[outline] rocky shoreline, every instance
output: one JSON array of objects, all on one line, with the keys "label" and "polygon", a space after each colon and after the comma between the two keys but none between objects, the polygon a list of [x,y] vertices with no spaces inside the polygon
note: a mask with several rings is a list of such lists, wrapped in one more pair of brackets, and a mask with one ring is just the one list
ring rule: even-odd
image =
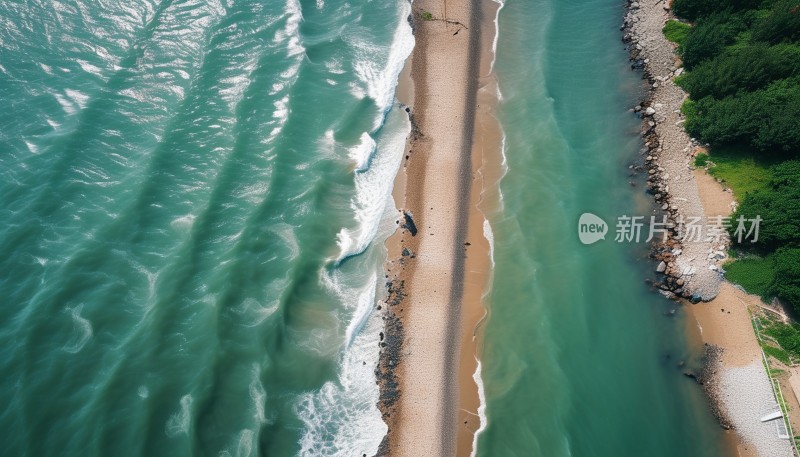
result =
[{"label": "rocky shoreline", "polygon": [[697,141],[688,137],[682,125],[685,120],[679,109],[687,95],[673,80],[684,72],[674,45],[666,40],[661,30],[669,16],[669,6],[663,1],[645,4],[629,0],[621,29],[630,55],[631,69],[641,71],[648,88],[646,97],[632,109],[642,117],[643,162],[633,167],[635,172],[647,173],[647,190],[652,196],[670,225],[668,239],[652,243],[651,256],[659,262],[656,271],[660,276],[653,284],[668,298],[685,298],[694,303],[712,300],[718,293],[722,278],[720,265],[727,257],[727,235],[722,229],[718,240],[688,240],[677,229],[694,217],[703,217],[704,213],[693,174],[691,163],[694,156],[702,147]]},{"label": "rocky shoreline", "polygon": [[[723,279],[720,266],[726,258],[728,239],[724,232],[718,239],[694,241],[683,239],[678,229],[681,221],[704,214],[691,162],[702,146],[687,135],[683,127],[684,118],[679,109],[688,95],[673,80],[684,72],[674,45],[666,40],[662,32],[663,24],[672,17],[666,0],[644,4],[637,1],[629,0],[621,29],[629,53],[632,70],[640,71],[648,86],[644,99],[632,109],[642,117],[642,164],[634,166],[634,171],[646,173],[647,192],[652,195],[662,214],[671,226],[666,240],[653,241],[650,256],[659,263],[656,268],[657,279],[648,281],[665,296],[675,300],[686,299],[694,303],[710,301],[717,296]],[[709,399],[711,410],[723,428],[729,431],[735,427],[727,412],[721,381],[723,348],[715,345],[704,344],[700,372],[684,372],[685,376],[692,378],[699,384]]]},{"label": "rocky shoreline", "polygon": [[[398,376],[396,370],[401,360],[403,340],[405,335],[401,318],[402,308],[400,307],[405,297],[405,285],[403,279],[389,279],[387,274],[386,287],[386,298],[384,302],[379,302],[376,308],[382,315],[384,323],[384,329],[379,336],[379,359],[375,371],[376,382],[379,386],[379,394],[378,407],[385,422],[390,423],[389,419],[396,410],[395,406],[401,395]],[[389,434],[387,433],[384,437],[375,455],[377,457],[389,455]]]}]

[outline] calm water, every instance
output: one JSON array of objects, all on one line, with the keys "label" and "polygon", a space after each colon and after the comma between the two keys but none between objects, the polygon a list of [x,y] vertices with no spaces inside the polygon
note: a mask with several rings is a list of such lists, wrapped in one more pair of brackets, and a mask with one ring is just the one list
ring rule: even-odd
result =
[{"label": "calm water", "polygon": [[487,400],[488,427],[480,438],[478,456],[722,456],[721,428],[715,423],[696,384],[682,376],[675,364],[688,358],[681,317],[664,317],[664,313],[676,306],[645,289],[641,270],[653,267],[643,259],[643,250],[607,241],[584,247],[576,237],[579,214],[589,210],[612,222],[622,214],[651,214],[641,188],[629,186],[628,168],[640,148],[637,132],[638,121],[625,110],[634,104],[639,78],[626,69],[627,60],[618,29],[623,10],[618,0],[509,0],[501,11],[496,69],[503,97],[498,116],[506,134],[507,173],[501,184],[503,208],[490,215],[494,234],[496,267],[483,353],[483,376]]},{"label": "calm water", "polygon": [[[382,282],[383,242],[393,227],[390,188],[410,125],[393,98],[398,71],[413,45],[405,1],[281,0],[48,2],[0,1],[0,186],[0,414],[0,449],[12,456],[350,456],[374,453],[386,429],[375,406],[377,391],[373,376],[380,321],[372,312]],[[626,67],[617,29],[622,7],[615,1],[510,1],[502,11],[498,71],[505,100],[499,112],[507,137],[508,173],[502,184],[504,207],[491,215],[495,235],[497,271],[485,344],[483,367],[490,425],[480,439],[480,456],[719,455],[719,434],[696,387],[682,377],[674,363],[687,356],[678,319],[661,315],[670,305],[644,289],[634,255],[611,242],[583,248],[574,235],[578,214],[587,209],[606,216],[634,210],[636,191],[626,184],[625,168],[637,149],[636,122],[625,110],[637,85]]]}]

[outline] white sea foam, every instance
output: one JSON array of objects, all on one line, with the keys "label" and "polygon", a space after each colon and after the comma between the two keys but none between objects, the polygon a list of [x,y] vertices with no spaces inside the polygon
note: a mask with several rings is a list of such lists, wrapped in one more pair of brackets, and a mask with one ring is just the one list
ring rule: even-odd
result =
[{"label": "white sea foam", "polygon": [[376,336],[381,327],[381,320],[375,315],[367,324],[364,330],[357,335],[353,343],[343,354],[339,378],[335,381],[329,381],[318,391],[305,394],[300,397],[296,407],[297,414],[305,424],[305,432],[301,440],[300,457],[348,457],[365,454],[374,455],[387,429],[376,406],[380,394],[374,378],[373,370],[377,363],[378,354],[376,348],[378,340]]},{"label": "white sea foam", "polygon": [[294,228],[294,227],[286,223],[277,223],[270,230],[280,238],[290,250],[292,259],[300,256],[300,248]]},{"label": "white sea foam", "polygon": [[266,396],[266,392],[260,379],[260,370],[258,364],[254,362],[252,369],[252,378],[249,387],[249,393],[254,405],[254,419],[260,424],[266,423],[265,408]]},{"label": "white sea foam", "polygon": [[272,85],[270,90],[268,94],[270,95],[274,95],[282,91],[286,87],[286,83],[284,82],[277,82]]},{"label": "white sea foam", "polygon": [[[347,41],[353,48],[356,58],[353,64],[353,71],[361,83],[353,86],[354,95],[360,98],[365,94],[374,100],[378,107],[383,111],[388,110],[392,104],[398,79],[406,60],[413,49],[415,42],[413,34],[407,20],[411,7],[410,3],[403,2],[398,15],[398,25],[395,31],[389,52],[385,53],[383,48],[378,47],[372,42],[358,35],[350,35],[346,36]],[[377,118],[375,126],[376,130],[380,125],[382,118]],[[386,55],[384,59],[377,59],[376,56]]]},{"label": "white sea foam", "polygon": [[93,334],[93,329],[90,321],[80,315],[83,307],[83,303],[73,308],[67,308],[71,315],[74,329],[73,336],[69,344],[63,347],[62,350],[69,353],[74,354],[82,350],[91,338]]},{"label": "white sea foam", "polygon": [[387,118],[387,126],[378,142],[375,154],[372,158],[367,169],[356,173],[355,180],[356,193],[351,203],[356,222],[356,229],[344,228],[337,235],[340,252],[337,263],[350,256],[358,254],[364,251],[372,241],[377,233],[381,219],[385,209],[391,200],[391,195],[394,179],[402,161],[404,147],[406,138],[410,131],[410,125],[407,119],[400,113],[393,113]]},{"label": "white sea foam", "polygon": [[252,455],[252,451],[254,446],[254,441],[255,435],[253,431],[248,429],[244,429],[246,430],[242,430],[239,436],[239,440],[235,457],[248,457]]},{"label": "white sea foam", "polygon": [[338,75],[346,73],[346,72],[343,68],[342,61],[333,59],[335,60],[326,61],[324,65],[330,73]]},{"label": "white sea foam", "polygon": [[185,394],[180,400],[180,410],[177,412],[171,415],[166,424],[165,431],[168,437],[172,438],[182,434],[188,434],[191,423],[191,408],[193,401],[193,397],[189,394]]},{"label": "white sea foam", "polygon": [[486,428],[487,424],[486,409],[486,402],[484,386],[481,375],[482,366],[480,360],[476,358],[477,365],[472,377],[478,388],[479,404],[477,411],[479,418],[479,427],[474,434],[472,446],[471,457],[477,457],[477,449],[479,437]]},{"label": "white sea foam", "polygon": [[275,110],[273,113],[272,117],[278,119],[282,125],[288,118],[289,112],[288,107],[289,99],[289,95],[285,95],[284,97],[278,100],[273,103]]},{"label": "white sea foam", "polygon": [[487,241],[489,246],[489,255],[492,267],[493,269],[495,265],[494,254],[494,237],[490,222],[486,219],[484,219],[483,224],[483,233],[484,237]]},{"label": "white sea foam", "polygon": [[84,60],[78,59],[76,61],[81,67],[85,72],[89,73],[104,79],[102,69]]},{"label": "white sea foam", "polygon": [[[373,131],[362,133],[357,145],[337,145],[333,131],[327,132],[319,144],[325,151],[345,147],[349,158],[356,163],[355,194],[351,202],[355,223],[354,228],[343,228],[338,235],[339,252],[334,269],[322,273],[322,282],[342,304],[342,310],[337,319],[348,323],[343,335],[339,330],[339,367],[337,380],[326,382],[319,390],[302,394],[295,405],[296,413],[305,425],[299,456],[304,457],[350,457],[354,455],[374,455],[387,430],[376,404],[380,395],[373,371],[378,361],[378,334],[383,328],[383,321],[373,312],[382,261],[369,253],[361,258],[369,264],[343,267],[340,262],[348,257],[365,252],[376,238],[382,240],[394,229],[393,219],[395,210],[391,195],[394,179],[402,161],[404,146],[410,127],[407,117],[399,108],[384,114],[391,108],[398,76],[414,42],[410,27],[406,21],[411,6],[404,2],[397,18],[398,24],[391,50],[376,49],[352,36],[347,37],[357,56],[353,71],[361,79],[352,89],[374,99],[383,112],[375,118]],[[344,72],[339,63],[331,62],[325,64],[332,74]],[[361,266],[375,267],[371,274],[365,274]],[[385,125],[378,135],[374,134],[385,120]]]},{"label": "white sea foam", "polygon": [[82,109],[84,109],[89,99],[89,96],[77,90],[69,89],[65,89],[64,91],[67,96]]},{"label": "white sea foam", "polygon": [[34,144],[26,140],[23,140],[26,145],[26,146],[28,149],[32,154],[37,154],[39,151],[39,147]]},{"label": "white sea foam", "polygon": [[300,28],[300,24],[303,18],[301,6],[298,0],[287,0],[285,8],[287,15],[285,27],[281,30],[277,31],[273,39],[273,44],[282,44],[288,41],[287,51],[288,55],[292,56],[304,53],[306,49],[301,45]]},{"label": "white sea foam", "polygon": [[353,159],[356,164],[356,171],[363,171],[367,168],[370,159],[376,148],[376,141],[365,131],[361,136],[358,144],[350,149],[350,158]]},{"label": "white sea foam", "polygon": [[[506,175],[508,171],[507,154],[506,155],[507,145],[507,140],[506,135],[501,126],[499,126],[501,133],[501,145],[500,149],[501,157],[501,174],[498,182],[502,182],[502,180]],[[500,207],[500,210],[502,210],[504,199],[502,189],[498,184],[498,195]]]},{"label": "white sea foam", "polygon": [[74,114],[77,110],[75,104],[70,100],[62,95],[58,93],[53,93],[54,98],[56,99],[64,111],[68,114]]},{"label": "white sea foam", "polygon": [[322,280],[323,285],[327,288],[331,295],[336,296],[347,310],[349,322],[345,334],[345,348],[349,348],[353,344],[370,317],[372,308],[376,301],[376,286],[378,278],[377,272],[373,272],[360,287],[345,286],[346,278],[342,277],[343,273],[335,269],[332,273],[323,275]]},{"label": "white sea foam", "polygon": [[[495,33],[493,38],[492,51],[492,61],[490,65],[490,72],[493,71],[496,60],[497,54],[497,47],[499,35],[499,16],[501,11],[505,5],[505,0],[492,0],[499,4],[494,20]],[[498,93],[499,95],[499,88]]]},{"label": "white sea foam", "polygon": [[149,391],[146,386],[139,386],[138,391],[137,389],[137,394],[141,399],[145,399],[149,397]]},{"label": "white sea foam", "polygon": [[[241,304],[234,309],[234,311],[242,315],[247,327],[254,327],[264,322],[278,310],[279,306],[279,300],[274,300],[264,306],[257,300],[253,298],[246,298]],[[284,280],[272,281],[274,282],[286,283],[288,282]]]},{"label": "white sea foam", "polygon": [[170,226],[174,229],[184,232],[188,232],[191,228],[196,220],[196,216],[192,214],[188,214],[177,218],[171,221]]}]

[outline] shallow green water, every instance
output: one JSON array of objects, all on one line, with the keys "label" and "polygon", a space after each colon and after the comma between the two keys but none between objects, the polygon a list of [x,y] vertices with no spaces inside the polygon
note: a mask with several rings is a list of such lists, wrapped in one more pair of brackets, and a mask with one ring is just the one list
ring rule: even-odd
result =
[{"label": "shallow green water", "polygon": [[[482,356],[488,424],[479,441],[479,456],[721,456],[721,428],[716,424],[697,385],[682,375],[676,363],[690,358],[684,339],[682,316],[668,317],[663,313],[677,306],[645,288],[642,275],[650,267],[642,247],[613,243],[616,216],[651,213],[641,188],[629,186],[628,168],[641,146],[637,136],[638,121],[628,110],[640,88],[638,76],[630,72],[618,29],[624,7],[617,0],[508,1],[501,11],[496,69],[503,96],[498,115],[506,136],[507,173],[501,184],[503,208],[489,215],[494,234],[496,266]],[[588,210],[613,224],[608,239],[587,247],[578,241],[577,218]]]}]

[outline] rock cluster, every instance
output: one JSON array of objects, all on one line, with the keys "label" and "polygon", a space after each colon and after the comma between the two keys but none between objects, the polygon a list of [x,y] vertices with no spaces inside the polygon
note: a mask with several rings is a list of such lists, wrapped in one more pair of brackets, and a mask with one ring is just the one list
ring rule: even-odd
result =
[{"label": "rock cluster", "polygon": [[707,396],[711,399],[710,405],[713,413],[723,429],[730,430],[735,428],[732,422],[728,417],[726,413],[724,401],[721,397],[722,390],[719,385],[721,378],[721,373],[724,369],[721,359],[723,351],[721,347],[705,343],[704,348],[704,353],[702,359],[703,368],[698,376],[695,379],[702,387]]},{"label": "rock cluster", "polygon": [[642,118],[643,165],[634,167],[635,171],[647,171],[647,191],[652,195],[659,209],[672,227],[666,240],[652,244],[652,257],[659,262],[656,271],[662,275],[656,285],[670,298],[684,297],[695,302],[712,300],[717,294],[722,280],[720,262],[725,256],[728,236],[724,233],[716,239],[689,240],[678,231],[681,222],[705,215],[700,199],[691,164],[694,155],[700,146],[696,140],[689,138],[683,128],[684,120],[679,108],[687,96],[683,90],[674,84],[674,79],[683,73],[680,60],[675,53],[675,47],[665,39],[661,30],[669,16],[669,8],[666,3],[647,5],[631,1],[620,30],[630,53],[631,69],[641,71],[647,86],[647,96],[632,109]]},{"label": "rock cluster", "polygon": [[[379,335],[379,356],[378,363],[374,371],[376,382],[379,386],[379,398],[377,406],[385,419],[395,413],[395,406],[401,395],[400,386],[396,371],[402,357],[402,348],[404,337],[404,331],[401,316],[402,310],[400,306],[406,297],[404,281],[397,279],[387,279],[386,285],[387,293],[385,302],[377,304],[377,310],[382,311],[382,318],[384,322],[384,330]],[[384,456],[388,454],[388,433],[380,445],[376,456]]]}]

